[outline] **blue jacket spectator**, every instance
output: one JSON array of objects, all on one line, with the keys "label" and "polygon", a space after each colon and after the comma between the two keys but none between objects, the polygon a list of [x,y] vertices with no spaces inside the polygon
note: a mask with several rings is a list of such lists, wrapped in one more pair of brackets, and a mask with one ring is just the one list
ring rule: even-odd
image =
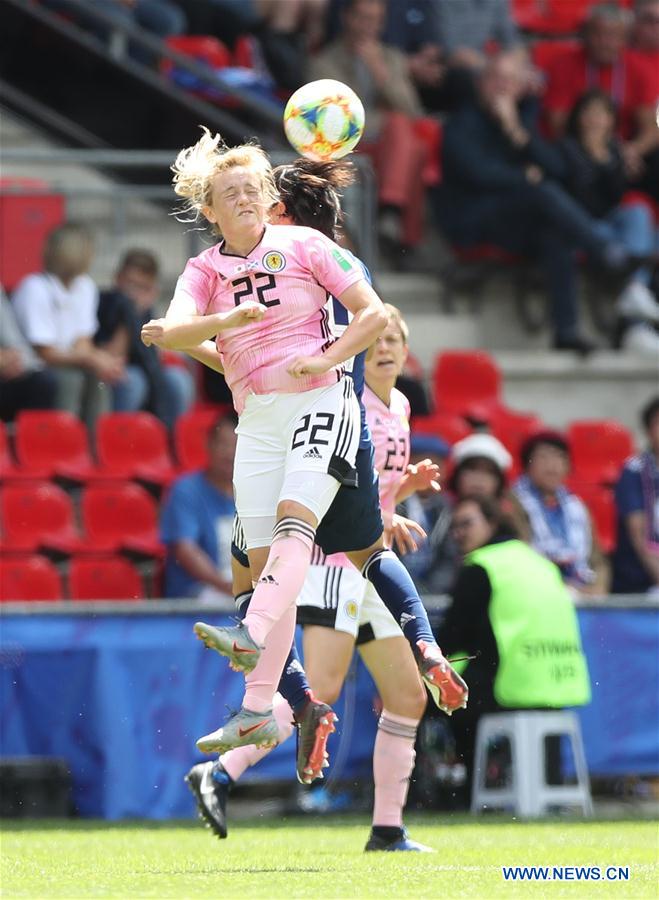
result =
[{"label": "blue jacket spectator", "polygon": [[578,325],[576,249],[580,249],[602,268],[614,274],[626,274],[631,254],[619,243],[601,235],[593,218],[568,193],[561,185],[547,177],[556,167],[556,153],[538,134],[532,102],[523,98],[526,87],[526,65],[520,53],[505,53],[489,59],[478,81],[477,99],[463,106],[449,118],[445,127],[443,149],[444,182],[439,203],[439,215],[442,226],[451,240],[463,246],[493,243],[511,252],[536,257],[541,265],[551,302],[556,348],[587,352],[591,347],[581,334]]},{"label": "blue jacket spectator", "polygon": [[659,397],[655,397],[645,408],[642,415],[643,423],[649,439],[649,446],[647,451],[631,458],[625,465],[615,490],[617,513],[617,546],[613,556],[613,593],[659,593]]},{"label": "blue jacket spectator", "polygon": [[236,419],[230,414],[221,417],[209,431],[208,440],[209,461],[206,470],[187,474],[175,481],[163,505],[161,516],[161,538],[167,549],[164,592],[166,597],[193,597],[208,599],[232,593],[231,562],[231,535],[235,509],[232,491],[232,480],[236,441],[235,431]]}]

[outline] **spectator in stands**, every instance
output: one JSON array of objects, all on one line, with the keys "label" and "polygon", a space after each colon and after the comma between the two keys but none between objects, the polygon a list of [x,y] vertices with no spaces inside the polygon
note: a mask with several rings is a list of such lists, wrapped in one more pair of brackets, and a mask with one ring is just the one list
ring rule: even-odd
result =
[{"label": "spectator in stands", "polygon": [[[615,106],[609,95],[599,89],[593,89],[580,97],[569,115],[565,136],[560,145],[560,168],[555,174],[565,182],[571,194],[596,221],[596,228],[603,238],[620,243],[630,252],[639,256],[650,255],[657,247],[657,231],[649,201],[638,194],[622,203],[626,185],[622,146],[615,136]],[[617,311],[625,326],[618,343],[631,349],[659,353],[659,339],[649,323],[659,323],[659,304],[650,288],[651,274],[650,268],[642,268],[634,272],[618,299]]]},{"label": "spectator in stands", "polygon": [[492,242],[509,251],[531,255],[540,261],[551,302],[555,347],[585,353],[594,348],[579,330],[575,249],[580,248],[613,278],[623,279],[638,261],[625,247],[600,235],[595,220],[584,211],[561,185],[544,176],[555,165],[556,153],[539,135],[535,120],[534,105],[521,99],[526,87],[522,56],[514,52],[491,57],[478,80],[478,100],[465,105],[449,117],[444,132],[443,153],[444,181],[439,197],[438,213],[445,232],[457,245],[468,246]]},{"label": "spectator in stands", "polygon": [[506,475],[512,464],[512,458],[501,442],[490,434],[472,434],[458,442],[452,447],[451,458],[453,469],[447,486],[456,497],[473,496],[485,496],[501,500],[506,488]]},{"label": "spectator in stands", "polygon": [[483,433],[476,433],[466,437],[454,445],[451,452],[452,471],[447,483],[450,492],[458,500],[468,496],[476,496],[490,498],[497,501],[519,537],[526,541],[530,540],[531,533],[526,516],[508,487],[508,478],[512,464],[512,458],[502,443],[492,435]]},{"label": "spectator in stands", "polygon": [[28,343],[20,330],[11,305],[4,292],[0,287],[0,418],[4,421],[12,421],[18,412],[24,409],[50,409],[54,407],[57,384],[54,374],[47,368]]},{"label": "spectator in stands", "polygon": [[[418,491],[400,504],[397,511],[402,515],[419,523],[427,533],[427,539],[420,543],[418,550],[404,555],[402,561],[412,576],[420,593],[440,594],[447,593],[453,584],[458,562],[457,549],[450,535],[450,526],[452,511],[450,498],[445,491],[439,492],[429,489]],[[441,479],[445,470],[450,448],[441,438],[430,435],[413,434],[411,438],[410,463],[415,464],[427,458],[439,467]]]},{"label": "spectator in stands", "polygon": [[92,343],[97,329],[98,290],[88,273],[93,255],[92,241],[87,229],[70,222],[49,233],[44,252],[44,272],[27,275],[19,284],[13,295],[13,304],[19,326],[40,359],[54,371],[57,381],[56,408],[68,410],[81,417],[92,430],[99,413],[108,411],[111,402],[105,384],[113,385],[124,377],[124,367],[121,361]]},{"label": "spectator in stands", "polygon": [[451,655],[479,654],[465,669],[471,691],[467,710],[450,719],[457,750],[471,781],[476,730],[479,718],[486,713],[516,709],[558,708],[587,704],[590,699],[590,685],[575,610],[556,567],[523,542],[517,540],[495,501],[483,497],[466,498],[457,503],[453,513],[452,533],[465,560],[452,591],[452,604],[442,625],[440,634],[443,651]]},{"label": "spectator in stands", "polygon": [[381,41],[387,6],[382,0],[346,0],[342,14],[343,29],[342,34],[311,60],[310,75],[311,79],[332,78],[349,84],[362,99],[366,110],[366,129],[361,147],[373,155],[379,182],[380,235],[392,250],[416,247],[422,238],[425,189],[422,176],[427,152],[426,144],[415,134],[414,119],[424,114],[418,96],[407,70],[407,60],[402,52],[386,45]]},{"label": "spectator in stands", "polygon": [[649,593],[659,596],[659,395],[646,405],[642,413],[642,422],[648,438],[648,449],[630,459],[626,462],[615,490],[617,513],[617,545],[613,555],[613,593]]},{"label": "spectator in stands", "polygon": [[[635,22],[632,34],[632,49],[631,54],[642,68],[651,108],[655,111],[655,125],[657,111],[659,111],[659,0],[635,0]],[[651,116],[646,127],[647,146],[640,151],[644,153],[645,169],[640,184],[655,200],[659,202],[659,128],[652,128]]]},{"label": "spectator in stands", "polygon": [[98,328],[94,343],[125,364],[125,377],[112,386],[114,411],[130,411],[149,408],[170,428],[174,426],[175,419],[192,405],[195,389],[193,376],[181,357],[181,365],[163,365],[156,347],[145,347],[140,338],[141,326],[152,318],[159,291],[159,267],[157,259],[150,251],[132,248],[126,252],[116,273],[114,288],[101,293],[98,311]]},{"label": "spectator in stands", "polygon": [[511,51],[520,45],[520,38],[510,12],[509,0],[464,0],[458,3],[433,0],[435,15],[437,40],[443,51],[447,69],[443,87],[448,109],[455,109],[464,102],[474,98],[474,78],[485,66],[488,50]]},{"label": "spectator in stands", "polygon": [[182,7],[190,22],[191,34],[215,34],[221,41],[233,47],[238,37],[250,33],[258,43],[263,62],[277,85],[284,90],[292,91],[306,81],[308,54],[319,48],[325,33],[325,22],[328,0],[201,0],[177,0],[178,5]]},{"label": "spectator in stands", "polygon": [[165,597],[193,597],[208,599],[232,593],[231,552],[232,525],[235,511],[232,481],[236,441],[235,428],[238,420],[234,414],[226,414],[218,419],[208,432],[209,461],[206,470],[184,475],[174,482],[162,506],[161,519],[161,538],[167,549],[165,572]]},{"label": "spectator in stands", "polygon": [[449,65],[466,67],[477,70],[484,66],[488,50],[494,45],[499,50],[511,50],[520,43],[520,38],[515,24],[511,16],[509,0],[462,0],[458,3],[434,0],[433,6],[435,12],[438,42],[445,52]]},{"label": "spectator in stands", "polygon": [[513,486],[513,492],[527,516],[531,534],[531,545],[558,566],[567,585],[578,593],[602,596],[608,592],[610,581],[609,565],[600,547],[589,513],[583,502],[565,486],[570,467],[569,447],[566,439],[560,432],[547,430],[533,435],[524,442],[520,454],[524,473]]},{"label": "spectator in stands", "polygon": [[642,157],[657,144],[657,126],[655,118],[656,97],[644,66],[626,47],[630,21],[629,12],[615,3],[598,3],[589,9],[584,26],[582,43],[578,47],[566,49],[554,59],[547,72],[547,89],[545,102],[551,127],[555,135],[563,135],[570,111],[578,98],[587,90],[597,87],[608,93],[615,104],[618,114],[619,133],[624,142],[624,153],[628,176],[635,177],[642,173]]}]

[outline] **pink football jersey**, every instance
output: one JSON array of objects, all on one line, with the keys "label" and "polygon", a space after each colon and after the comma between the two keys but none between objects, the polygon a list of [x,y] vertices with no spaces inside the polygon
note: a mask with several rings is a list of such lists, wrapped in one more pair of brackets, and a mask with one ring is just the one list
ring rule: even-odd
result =
[{"label": "pink football jersey", "polygon": [[367,422],[371,431],[375,454],[375,465],[379,475],[380,502],[385,527],[389,527],[396,507],[396,497],[402,478],[406,471],[410,454],[410,406],[406,397],[396,389],[392,389],[390,405],[387,405],[365,384],[362,400],[365,406]]},{"label": "pink football jersey", "polygon": [[297,226],[276,226],[266,225],[262,239],[246,257],[222,253],[222,242],[189,260],[177,283],[176,294],[193,298],[199,315],[230,311],[244,301],[251,300],[262,303],[268,310],[261,321],[221,332],[216,340],[236,409],[241,414],[248,393],[296,393],[335,383],[342,373],[336,369],[324,374],[294,378],[286,370],[300,356],[319,356],[333,340],[330,331],[326,306],[329,295],[340,296],[347,288],[364,278],[362,269],[332,241],[314,229]]}]

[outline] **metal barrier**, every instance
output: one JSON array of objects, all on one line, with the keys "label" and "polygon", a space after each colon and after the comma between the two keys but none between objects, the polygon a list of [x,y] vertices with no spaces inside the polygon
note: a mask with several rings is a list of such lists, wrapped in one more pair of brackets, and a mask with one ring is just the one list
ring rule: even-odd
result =
[{"label": "metal barrier", "polygon": [[[211,602],[200,602],[195,599],[169,599],[157,598],[141,601],[122,602],[116,601],[31,601],[21,602],[5,601],[0,604],[0,615],[33,614],[44,615],[112,615],[125,616],[162,615],[233,614],[235,610],[234,599],[227,594],[226,599],[218,599]],[[645,595],[610,595],[603,597],[576,598],[575,603],[576,608],[605,610],[626,609],[659,610],[659,597]],[[442,613],[451,604],[448,595],[425,595],[422,599],[429,614]]]}]

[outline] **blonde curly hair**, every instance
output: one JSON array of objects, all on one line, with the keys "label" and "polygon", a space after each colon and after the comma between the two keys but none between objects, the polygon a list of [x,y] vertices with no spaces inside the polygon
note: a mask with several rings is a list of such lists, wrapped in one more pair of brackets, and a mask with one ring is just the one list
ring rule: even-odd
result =
[{"label": "blonde curly hair", "polygon": [[202,136],[195,144],[180,151],[171,169],[174,174],[173,181],[175,193],[186,201],[182,210],[191,217],[188,221],[198,221],[203,215],[203,209],[212,205],[212,190],[215,177],[222,172],[234,167],[243,166],[248,167],[258,175],[262,190],[262,204],[265,210],[269,210],[279,199],[273,176],[271,164],[264,150],[256,144],[245,144],[234,147],[227,147],[219,133],[213,135],[208,128],[202,126]]}]

